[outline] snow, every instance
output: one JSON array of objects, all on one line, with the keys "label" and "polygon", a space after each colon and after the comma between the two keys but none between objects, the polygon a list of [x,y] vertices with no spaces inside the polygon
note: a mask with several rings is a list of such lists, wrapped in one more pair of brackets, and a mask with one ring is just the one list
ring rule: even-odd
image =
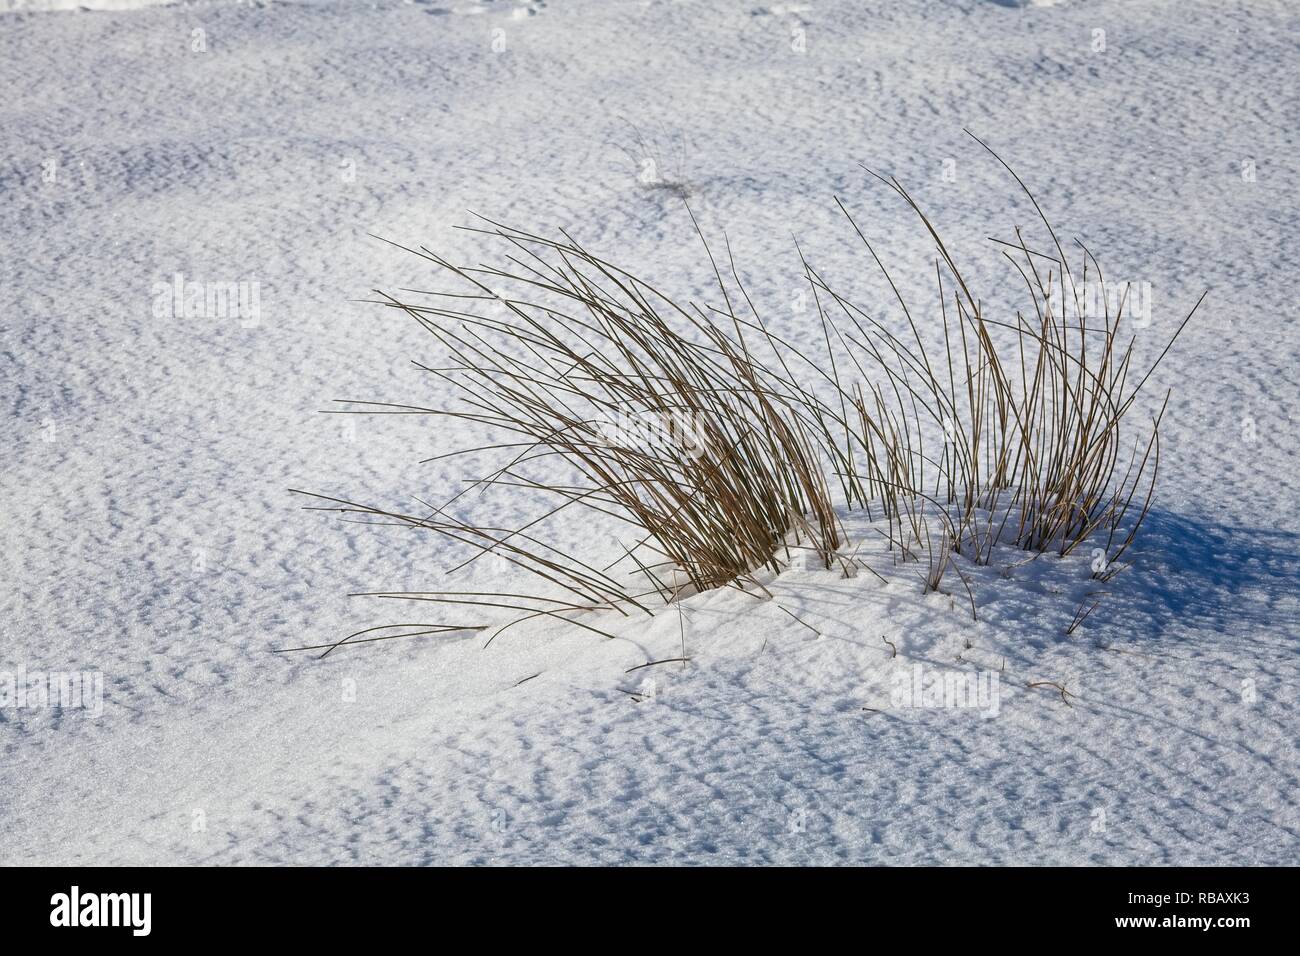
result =
[{"label": "snow", "polygon": [[[139,9],[49,13],[52,3],[8,2],[0,25],[1,122],[9,145],[0,168],[5,442],[0,671],[103,673],[102,716],[71,707],[0,707],[5,789],[0,806],[0,863],[1293,863],[1297,852],[1297,648],[1300,476],[1293,419],[1300,365],[1290,250],[1300,238],[1295,130],[1300,14],[1284,3],[1170,2],[704,4],[697,2],[78,4]],[[919,581],[794,567],[769,584],[773,600],[720,590],[650,619],[619,620],[617,641],[556,624],[514,628],[485,648],[482,634],[382,642],[316,656],[273,653],[421,612],[348,592],[499,585],[490,567],[445,576],[464,557],[431,538],[305,512],[289,487],[390,502],[445,499],[494,462],[488,455],[419,464],[474,437],[438,419],[317,415],[334,398],[429,403],[438,393],[408,362],[435,359],[433,342],[410,323],[360,302],[374,288],[420,287],[432,272],[369,233],[471,259],[482,247],[455,227],[473,210],[528,228],[563,229],[683,297],[707,295],[710,279],[676,189],[648,188],[643,172],[683,188],[706,231],[726,234],[771,323],[799,343],[821,334],[791,306],[800,282],[791,234],[829,274],[867,298],[881,293],[832,202],[840,195],[898,263],[925,263],[923,236],[858,163],[898,175],[966,254],[997,264],[986,238],[1031,223],[1031,209],[961,128],[979,133],[1015,165],[1066,235],[1083,237],[1113,275],[1153,283],[1152,320],[1138,358],[1147,363],[1204,288],[1212,293],[1154,383],[1171,387],[1157,506],[1136,555],[1092,617],[1065,636],[1088,573],[1086,558],[981,569],[976,622],[962,593],[923,596]],[[257,283],[256,310],[186,318],[158,305],[176,275],[206,286]],[[919,667],[921,685],[959,673],[996,681],[997,707],[931,706],[903,697]],[[504,524],[532,515],[532,499],[481,499]],[[557,541],[604,547],[577,518],[552,527]]]},{"label": "snow", "polygon": [[174,2],[174,0],[0,0],[0,13],[11,13],[46,12],[84,10],[129,10]]}]

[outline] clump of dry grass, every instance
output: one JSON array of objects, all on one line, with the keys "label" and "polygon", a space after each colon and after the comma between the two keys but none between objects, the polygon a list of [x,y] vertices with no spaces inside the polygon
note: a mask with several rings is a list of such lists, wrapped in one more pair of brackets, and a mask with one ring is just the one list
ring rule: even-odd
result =
[{"label": "clump of dry grass", "polygon": [[[723,586],[765,566],[777,571],[776,552],[792,531],[829,560],[839,543],[833,507],[815,446],[804,432],[795,397],[769,387],[772,378],[748,350],[742,337],[729,335],[707,312],[687,310],[641,280],[588,252],[569,236],[553,241],[494,224],[482,231],[512,246],[511,268],[460,268],[424,250],[419,253],[463,282],[472,296],[491,307],[492,316],[454,307],[389,301],[421,324],[442,343],[455,366],[429,370],[464,392],[464,407],[447,411],[447,415],[490,426],[521,440],[523,450],[486,482],[540,488],[565,501],[612,513],[643,531],[646,545],[699,591]],[[581,485],[538,484],[521,469],[527,462],[558,455],[577,471]],[[681,590],[644,565],[646,583],[666,595]],[[536,564],[535,555],[518,547],[508,552],[524,564]],[[488,547],[508,548],[518,535],[508,534]],[[615,597],[611,592],[591,587],[584,596]]]},{"label": "clump of dry grass", "polygon": [[1113,310],[1098,261],[1081,242],[1072,257],[1023,182],[1007,167],[1031,200],[1050,239],[1050,252],[1032,250],[1018,228],[1013,241],[997,241],[1025,285],[1025,305],[1012,315],[989,315],[926,214],[898,180],[876,176],[910,206],[933,243],[942,336],[938,348],[928,349],[914,311],[846,207],[840,207],[889,284],[908,327],[900,334],[839,294],[809,268],[819,314],[868,387],[835,385],[853,408],[844,423],[846,446],[852,449],[852,492],[860,501],[879,501],[890,526],[889,545],[906,557],[919,547],[933,553],[930,521],[941,525],[939,557],[932,558],[926,584],[937,589],[948,549],[983,565],[997,545],[1007,543],[1035,552],[1055,551],[1064,557],[1088,541],[1104,554],[1097,577],[1112,577],[1149,511],[1159,465],[1159,425],[1169,394],[1151,422],[1145,442],[1126,447],[1123,428],[1141,390],[1199,306],[1199,301],[1178,326],[1153,364],[1138,376],[1131,369],[1135,337],[1120,338],[1127,289]]},{"label": "clump of dry grass", "polygon": [[[755,571],[778,572],[794,547],[810,549],[830,568],[842,540],[823,466],[819,423],[798,383],[771,370],[753,352],[735,315],[726,329],[716,311],[684,307],[649,284],[588,251],[570,237],[546,238],[491,222],[475,230],[508,246],[504,266],[459,267],[426,249],[410,250],[441,268],[459,287],[458,291],[432,295],[429,303],[383,297],[384,304],[408,314],[441,343],[451,365],[423,368],[461,393],[460,407],[437,409],[366,402],[344,403],[354,413],[443,415],[486,426],[509,438],[488,447],[510,453],[510,461],[473,485],[538,489],[558,498],[556,506],[522,528],[483,527],[452,520],[441,507],[432,514],[407,514],[332,497],[324,510],[358,513],[434,532],[515,565],[570,593],[568,603],[532,595],[436,592],[375,594],[380,597],[519,609],[526,618],[597,610],[644,611],[694,592],[732,585],[759,586]],[[624,556],[635,568],[641,585],[629,585],[574,555],[559,552],[531,533],[537,524],[575,504],[632,524],[639,540]],[[542,481],[530,474],[529,465],[557,457],[573,470],[572,482]],[[718,272],[719,287],[730,308],[726,282]]]},{"label": "clump of dry grass", "polygon": [[[648,613],[689,593],[728,586],[761,588],[759,570],[780,571],[792,548],[808,548],[825,567],[857,563],[838,553],[844,541],[830,486],[835,482],[846,505],[882,519],[887,547],[902,564],[926,559],[925,590],[938,590],[957,556],[984,565],[999,544],[1067,555],[1087,542],[1104,554],[1097,577],[1114,575],[1150,507],[1158,470],[1160,407],[1147,436],[1127,453],[1121,428],[1155,365],[1138,376],[1132,370],[1134,339],[1121,342],[1122,305],[1092,315],[1078,289],[1104,279],[1093,255],[1082,244],[1071,258],[1042,211],[1050,251],[1031,249],[1019,230],[1000,246],[1025,283],[1025,306],[1011,314],[988,314],[929,219],[900,182],[878,176],[908,205],[934,244],[938,326],[926,328],[845,206],[839,206],[890,287],[907,325],[898,329],[836,292],[806,260],[802,262],[821,326],[822,352],[811,354],[771,331],[755,307],[726,248],[726,272],[700,233],[720,299],[711,305],[685,304],[589,250],[567,233],[547,238],[487,220],[473,229],[503,249],[496,265],[458,266],[425,248],[412,251],[437,267],[451,285],[416,302],[381,294],[383,304],[409,315],[440,342],[449,364],[423,368],[460,393],[452,409],[348,401],[346,413],[443,415],[485,426],[500,437],[487,446],[511,459],[470,486],[533,489],[554,496],[556,505],[520,528],[486,527],[452,519],[444,507],[410,515],[330,497],[325,509],[363,514],[434,532],[543,578],[567,596],[470,592],[381,593],[382,598],[516,609],[519,621],[550,615],[607,634],[582,618],[587,612]],[[571,506],[592,509],[633,525],[638,539],[624,554],[637,586],[543,541],[536,526]],[[558,460],[571,470],[572,480],[536,477],[531,466]],[[1189,312],[1155,362],[1159,363],[1191,317]]]}]

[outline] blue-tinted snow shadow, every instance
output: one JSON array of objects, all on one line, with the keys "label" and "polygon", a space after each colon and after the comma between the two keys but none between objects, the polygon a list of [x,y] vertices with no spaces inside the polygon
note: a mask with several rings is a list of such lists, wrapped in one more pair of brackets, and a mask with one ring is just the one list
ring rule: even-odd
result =
[{"label": "blue-tinted snow shadow", "polygon": [[1293,596],[1300,593],[1300,534],[1283,530],[1244,527],[1152,509],[1131,552],[1133,566],[1117,575],[1111,590],[1118,599],[1132,601],[1134,610],[1153,617],[1163,630],[1171,626],[1194,629],[1283,632],[1293,636],[1300,621]]}]

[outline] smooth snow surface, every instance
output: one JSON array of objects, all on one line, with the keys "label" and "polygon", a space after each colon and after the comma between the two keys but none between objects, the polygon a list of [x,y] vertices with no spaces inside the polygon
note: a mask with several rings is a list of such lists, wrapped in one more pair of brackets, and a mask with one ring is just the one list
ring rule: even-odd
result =
[{"label": "smooth snow surface", "polygon": [[[808,2],[377,2],[183,4],[109,12],[20,13],[0,19],[0,231],[5,435],[0,670],[102,672],[103,710],[1,707],[0,863],[1295,863],[1300,837],[1297,731],[1300,485],[1294,417],[1300,379],[1294,250],[1300,245],[1300,12],[1288,3],[1153,0]],[[1115,278],[1152,283],[1150,326],[1137,332],[1144,366],[1205,288],[1211,296],[1152,384],[1175,389],[1164,423],[1159,499],[1133,567],[1117,577],[1095,614],[1066,638],[1088,564],[1051,559],[978,576],[976,624],[961,592],[922,597],[919,580],[792,568],[771,584],[773,602],[727,591],[694,597],[677,613],[618,622],[618,641],[561,625],[514,628],[484,650],[482,636],[384,642],[314,656],[270,653],[391,621],[476,621],[471,611],[346,597],[349,592],[504,585],[486,567],[444,577],[465,555],[430,537],[304,511],[290,487],[409,506],[413,495],[442,502],[497,461],[488,455],[418,464],[480,438],[440,419],[318,415],[335,398],[430,404],[448,397],[409,360],[438,364],[435,343],[411,323],[361,302],[375,288],[427,288],[434,271],[368,233],[475,261],[483,243],[455,227],[476,211],[525,228],[562,229],[684,298],[708,298],[710,277],[679,194],[715,238],[725,231],[769,323],[815,348],[821,329],[793,305],[800,286],[793,237],[834,281],[882,304],[880,279],[833,205],[839,195],[899,268],[924,280],[928,253],[912,219],[857,163],[899,176],[967,258],[1001,274],[991,236],[1034,227],[1031,207],[962,127],[985,137],[1029,183],[1065,237],[1081,236]],[[158,299],[177,274],[198,283],[257,283],[257,316],[171,317]],[[893,691],[920,667],[924,677],[974,673],[997,681],[997,708],[901,707]],[[537,501],[493,496],[469,504],[508,525],[536,514]],[[612,551],[578,516],[551,525],[556,541]],[[683,652],[692,662],[626,669]],[[73,6],[8,0],[6,9]]]}]

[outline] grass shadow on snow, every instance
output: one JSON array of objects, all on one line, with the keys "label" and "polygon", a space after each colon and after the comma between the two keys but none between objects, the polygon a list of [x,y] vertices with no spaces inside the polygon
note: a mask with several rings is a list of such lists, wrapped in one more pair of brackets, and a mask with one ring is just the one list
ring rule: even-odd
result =
[{"label": "grass shadow on snow", "polygon": [[[1134,620],[1117,622],[1135,638],[1203,629],[1226,631],[1239,627],[1277,631],[1294,627],[1300,620],[1294,595],[1300,594],[1300,534],[1283,530],[1243,527],[1217,522],[1205,516],[1186,517],[1153,507],[1148,516],[1135,565],[1115,580],[1112,594],[1150,622],[1150,629],[1133,628]],[[1282,606],[1282,598],[1289,598],[1289,606]]]}]

